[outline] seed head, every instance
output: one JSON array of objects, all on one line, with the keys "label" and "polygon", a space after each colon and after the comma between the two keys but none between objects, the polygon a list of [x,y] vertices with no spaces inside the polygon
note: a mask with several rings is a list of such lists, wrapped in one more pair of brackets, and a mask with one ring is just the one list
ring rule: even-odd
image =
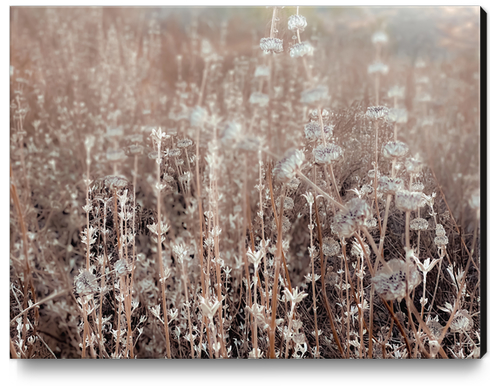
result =
[{"label": "seed head", "polygon": [[196,106],[192,111],[189,118],[191,127],[195,127],[201,125],[204,121],[207,115],[207,114],[206,110],[202,107],[200,106]]},{"label": "seed head", "polygon": [[383,74],[387,74],[389,70],[389,67],[385,64],[381,62],[376,62],[368,66],[368,74],[377,74],[375,73]]},{"label": "seed head", "polygon": [[269,37],[265,38],[260,39],[260,48],[263,50],[265,54],[274,53],[278,53],[283,52],[283,40],[278,38],[274,38]]},{"label": "seed head", "polygon": [[456,332],[461,332],[468,331],[472,329],[474,324],[472,319],[468,311],[466,310],[458,310],[455,315],[451,323],[450,328],[451,326],[451,331]]},{"label": "seed head", "polygon": [[386,143],[383,148],[383,156],[386,158],[393,160],[404,157],[408,153],[409,149],[407,145],[403,142],[399,141],[391,141],[387,143]]},{"label": "seed head", "polygon": [[443,224],[437,224],[436,227],[436,236],[445,236],[446,234],[446,232],[443,226],[441,225]]},{"label": "seed head", "polygon": [[335,144],[331,143],[327,143],[326,145],[320,145],[316,147],[313,151],[314,159],[317,164],[330,164],[340,159],[343,155],[343,149],[339,146]]},{"label": "seed head", "polygon": [[402,260],[396,259],[392,259],[372,278],[372,282],[377,293],[385,300],[396,300],[400,301],[404,298],[406,291],[406,283],[408,280],[408,292],[411,292],[421,281],[421,276],[415,265]]},{"label": "seed head", "polygon": [[292,58],[303,57],[308,55],[312,55],[314,50],[313,46],[308,42],[301,42],[303,43],[298,43],[294,45],[290,48],[290,55]]},{"label": "seed head", "polygon": [[391,87],[388,92],[388,97],[392,98],[394,97],[403,98],[405,93],[405,87],[403,87],[395,85],[396,86]]},{"label": "seed head", "polygon": [[122,276],[126,275],[130,272],[130,268],[128,263],[126,259],[120,259],[115,263],[114,267],[117,276]]},{"label": "seed head", "polygon": [[[321,132],[320,123],[316,121],[313,121],[306,124],[304,129],[305,133],[305,137],[309,140],[313,141],[314,140],[319,140],[323,138]],[[323,126],[324,130],[325,137],[327,140],[331,138],[333,134],[333,126],[324,124]]]},{"label": "seed head", "polygon": [[375,44],[386,44],[388,41],[388,36],[382,31],[376,31],[372,36],[372,43]]},{"label": "seed head", "polygon": [[422,169],[423,165],[422,161],[412,157],[405,159],[405,166],[408,174],[415,174],[419,173]]},{"label": "seed head", "polygon": [[374,120],[381,119],[385,118],[389,112],[388,108],[384,106],[370,106],[372,107],[368,107],[366,114],[367,117]]},{"label": "seed head", "polygon": [[364,226],[367,219],[371,217],[371,210],[367,202],[359,198],[354,198],[345,205],[344,209],[340,210],[335,216],[331,225],[332,232],[338,235],[338,236],[347,238],[352,236],[360,227]]},{"label": "seed head", "polygon": [[410,229],[418,231],[427,230],[428,228],[428,221],[422,218],[416,218],[410,221]]},{"label": "seed head", "polygon": [[380,193],[384,193],[393,195],[399,190],[404,189],[404,184],[402,179],[394,177],[382,176],[378,181],[378,190]]},{"label": "seed head", "polygon": [[422,192],[424,188],[424,185],[421,183],[413,183],[411,189],[412,191],[417,192]]},{"label": "seed head", "polygon": [[98,290],[98,286],[96,282],[96,277],[92,273],[87,270],[80,270],[79,275],[75,279],[75,286],[77,293],[81,295],[81,296],[85,296],[95,294]]},{"label": "seed head", "polygon": [[185,138],[183,139],[178,141],[177,146],[177,147],[182,148],[186,148],[192,145],[193,143],[193,141],[189,139]]},{"label": "seed head", "polygon": [[415,211],[424,204],[423,197],[422,193],[418,192],[412,192],[405,190],[400,190],[396,192],[395,198],[396,206],[401,210],[406,212]]},{"label": "seed head", "polygon": [[[318,109],[314,109],[309,111],[309,117],[310,121],[318,121],[319,119],[318,113]],[[322,109],[322,113],[321,111],[322,116],[322,120],[325,121],[328,117],[329,113],[326,109]]]},{"label": "seed head", "polygon": [[436,236],[434,240],[435,245],[439,247],[442,247],[448,244],[448,240],[447,236]]},{"label": "seed head", "polygon": [[328,257],[337,256],[340,252],[340,246],[338,242],[333,238],[332,237],[328,237],[323,243],[322,248],[323,253]]},{"label": "seed head", "polygon": [[236,139],[240,136],[242,127],[241,128],[241,124],[231,121],[233,122],[227,122],[223,131],[221,135],[221,140],[224,142],[232,141]]},{"label": "seed head", "polygon": [[254,77],[269,77],[270,75],[270,68],[267,66],[257,66],[255,70]]},{"label": "seed head", "polygon": [[292,149],[288,151],[283,159],[277,163],[273,171],[273,173],[278,181],[286,183],[290,181],[300,169],[305,159],[305,156],[303,152],[295,149]]},{"label": "seed head", "polygon": [[305,17],[301,15],[298,15],[294,14],[289,17],[288,22],[288,29],[294,32],[298,31],[303,32],[307,25],[307,22]]},{"label": "seed head", "polygon": [[408,119],[408,114],[406,110],[407,109],[399,108],[392,108],[388,114],[387,119],[392,122],[395,123],[407,123]]}]

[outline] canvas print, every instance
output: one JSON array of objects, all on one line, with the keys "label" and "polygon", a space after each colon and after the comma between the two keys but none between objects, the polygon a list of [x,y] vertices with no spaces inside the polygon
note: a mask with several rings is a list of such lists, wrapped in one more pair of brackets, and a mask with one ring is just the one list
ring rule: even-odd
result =
[{"label": "canvas print", "polygon": [[470,359],[484,355],[485,264],[480,261],[480,211],[481,55],[480,33],[483,10],[476,7],[10,7],[10,129],[9,358],[166,359]]}]

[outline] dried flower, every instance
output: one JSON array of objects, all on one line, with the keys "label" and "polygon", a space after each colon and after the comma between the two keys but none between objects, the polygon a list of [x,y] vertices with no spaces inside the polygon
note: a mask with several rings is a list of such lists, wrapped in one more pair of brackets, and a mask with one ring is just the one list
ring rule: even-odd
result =
[{"label": "dried flower", "polygon": [[445,236],[446,234],[446,232],[443,226],[441,225],[443,224],[437,224],[436,227],[436,236]]},{"label": "dried flower", "polygon": [[128,263],[126,259],[120,259],[114,264],[114,268],[116,272],[116,275],[121,276],[127,275],[130,271],[130,268]]},{"label": "dried flower", "polygon": [[312,55],[314,50],[313,46],[308,42],[301,42],[303,43],[298,43],[294,45],[290,48],[290,56],[293,58],[301,57],[309,55]]},{"label": "dried flower", "polygon": [[407,289],[406,284],[408,280],[408,292],[410,292],[421,282],[421,278],[420,274],[414,265],[398,259],[392,259],[380,270],[376,274],[372,279],[372,282],[377,293],[385,300],[396,300],[400,301],[404,298]]},{"label": "dried flower", "polygon": [[223,131],[221,135],[221,140],[225,142],[231,141],[236,139],[240,136],[241,130],[242,128],[240,124],[233,121],[229,122],[227,122]]},{"label": "dried flower", "polygon": [[474,324],[472,319],[468,311],[466,310],[458,310],[452,320],[450,327],[452,332],[462,332],[471,330]]},{"label": "dried flower", "polygon": [[[363,256],[364,258],[369,257],[370,253],[370,249],[368,245],[363,240],[362,245],[361,247],[361,244],[356,240],[352,243],[351,254],[355,257],[359,257]],[[364,251],[365,250],[366,251],[366,255],[365,256]],[[362,247],[364,247],[363,251]]]},{"label": "dried flower", "polygon": [[395,177],[381,176],[378,181],[378,190],[379,192],[393,195],[399,190],[404,189],[404,184],[402,179],[400,178]]},{"label": "dried flower", "polygon": [[383,74],[387,74],[389,70],[389,67],[385,64],[381,62],[376,62],[368,66],[368,74],[374,74],[378,73]]},{"label": "dried flower", "polygon": [[[317,110],[316,108],[309,111],[309,117],[310,121],[319,121],[318,108]],[[321,116],[322,114],[322,120],[324,121],[328,118],[329,114],[329,113],[326,109],[322,109]]]},{"label": "dried flower", "polygon": [[375,120],[385,118],[389,112],[388,108],[384,106],[372,106],[367,108],[366,115],[367,117]]},{"label": "dried flower", "polygon": [[282,160],[277,163],[273,171],[276,178],[279,182],[287,182],[294,178],[296,173],[300,170],[305,158],[304,152],[294,149],[290,149]]},{"label": "dried flower", "polygon": [[[290,210],[294,208],[294,200],[290,197],[286,197],[284,198],[283,209],[286,211]],[[276,200],[276,208],[279,208],[280,206],[281,197],[277,197]]]},{"label": "dried flower", "polygon": [[75,279],[75,286],[77,293],[81,295],[81,296],[85,296],[95,294],[98,290],[98,286],[96,282],[96,277],[92,273],[87,270],[80,270],[79,275]]},{"label": "dried flower", "polygon": [[189,118],[190,124],[192,127],[196,127],[202,125],[207,115],[207,111],[203,107],[199,106],[196,106],[192,111]]},{"label": "dried flower", "polygon": [[328,257],[337,256],[340,252],[340,246],[338,242],[333,238],[331,237],[327,237],[323,243],[322,248],[323,253]]},{"label": "dried flower", "polygon": [[283,292],[286,298],[286,300],[294,304],[298,303],[305,298],[308,294],[304,292],[298,292],[298,287],[294,288],[292,293],[286,288]]},{"label": "dried flower", "polygon": [[366,228],[370,229],[378,227],[377,226],[377,222],[376,218],[372,217],[373,218],[367,219],[365,224]]},{"label": "dried flower", "polygon": [[262,38],[260,41],[260,47],[264,52],[265,54],[274,53],[279,53],[283,51],[283,40],[278,38],[273,38],[270,37],[266,38]]},{"label": "dried flower", "polygon": [[370,195],[374,193],[374,189],[371,185],[367,184],[364,184],[361,188],[361,194],[369,196]]},{"label": "dried flower", "polygon": [[311,106],[316,107],[328,101],[330,97],[327,86],[317,86],[317,87],[306,90],[301,93],[301,102],[308,105],[313,105]]},{"label": "dried flower", "polygon": [[395,198],[396,206],[401,210],[406,212],[409,211],[414,211],[423,205],[423,198],[422,193],[418,192],[412,192],[405,190],[400,190],[396,192]]},{"label": "dried flower", "polygon": [[382,31],[377,31],[372,35],[372,39],[371,39],[373,44],[384,44],[388,42],[388,36]]},{"label": "dried flower", "polygon": [[396,86],[391,87],[388,92],[388,97],[392,98],[393,97],[403,98],[405,93],[405,87],[403,87],[395,85]]},{"label": "dried flower", "polygon": [[421,183],[413,183],[411,187],[411,191],[416,192],[422,192],[424,188],[424,185]]},{"label": "dried flower", "polygon": [[392,160],[404,157],[408,153],[409,149],[407,145],[403,142],[399,141],[391,141],[387,143],[386,143],[383,149],[382,153],[384,157]]},{"label": "dried flower", "polygon": [[194,142],[190,139],[185,138],[183,139],[178,141],[177,146],[177,147],[182,148],[186,148],[192,145],[193,143]]},{"label": "dried flower", "polygon": [[448,240],[447,236],[436,236],[434,239],[434,243],[439,247],[441,247],[448,244]]},{"label": "dried flower", "polygon": [[405,160],[405,167],[407,171],[407,173],[411,174],[415,174],[419,173],[422,169],[423,165],[422,161],[419,160],[415,158],[410,157]]},{"label": "dried flower", "polygon": [[288,22],[288,29],[294,32],[298,31],[303,32],[307,25],[307,22],[305,17],[301,15],[294,14],[289,17]]},{"label": "dried flower", "polygon": [[[305,133],[305,137],[309,140],[319,140],[323,138],[321,132],[320,123],[315,121],[313,121],[306,124],[304,129]],[[324,124],[323,126],[325,137],[327,140],[332,137],[333,133],[333,126]]]},{"label": "dried flower", "polygon": [[179,149],[169,149],[167,153],[168,156],[171,157],[176,157],[180,156],[181,152],[181,150]]},{"label": "dried flower", "polygon": [[408,114],[406,109],[398,108],[392,108],[388,114],[387,119],[392,122],[395,123],[407,123],[408,119]]},{"label": "dried flower", "polygon": [[340,210],[334,217],[331,226],[332,232],[338,235],[338,236],[347,238],[353,235],[360,227],[364,226],[367,219],[371,217],[371,209],[367,202],[358,198],[354,198],[345,205],[344,209]]},{"label": "dried flower", "polygon": [[254,77],[269,77],[270,75],[270,68],[267,66],[257,66],[255,70]]},{"label": "dried flower", "polygon": [[431,332],[434,338],[439,339],[442,333],[443,327],[438,321],[438,316],[436,315],[437,316],[433,319],[429,317],[429,319],[426,324],[429,329]]},{"label": "dried flower", "polygon": [[340,159],[343,155],[343,149],[339,146],[335,144],[331,143],[327,143],[326,145],[320,145],[316,147],[313,151],[314,159],[317,164],[330,164]]},{"label": "dried flower", "polygon": [[428,221],[422,218],[416,218],[410,221],[410,229],[418,231],[425,230],[429,229],[428,228]]},{"label": "dried flower", "polygon": [[115,148],[110,148],[112,149],[108,149],[106,153],[106,159],[109,161],[114,161],[112,162],[120,161],[126,158],[126,157],[125,153],[123,149]]}]

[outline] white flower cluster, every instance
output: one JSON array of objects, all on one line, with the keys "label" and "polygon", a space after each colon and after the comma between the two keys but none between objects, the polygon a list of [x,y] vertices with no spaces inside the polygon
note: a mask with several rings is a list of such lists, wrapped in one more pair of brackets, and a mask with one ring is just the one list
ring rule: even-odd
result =
[{"label": "white flower cluster", "polygon": [[270,38],[262,38],[260,41],[260,47],[264,52],[265,54],[274,53],[278,53],[283,52],[283,40],[278,38],[274,38],[268,37]]}]

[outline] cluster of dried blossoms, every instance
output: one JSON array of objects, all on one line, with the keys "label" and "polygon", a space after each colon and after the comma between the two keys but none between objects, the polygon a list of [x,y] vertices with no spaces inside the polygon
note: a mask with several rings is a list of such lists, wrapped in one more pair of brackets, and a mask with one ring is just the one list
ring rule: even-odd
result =
[{"label": "cluster of dried blossoms", "polygon": [[[274,7],[269,35],[253,43],[256,51],[252,57],[234,56],[225,39],[234,26],[221,24],[219,41],[202,39],[198,20],[193,19],[181,40],[186,42],[166,79],[160,58],[172,58],[169,32],[150,14],[147,29],[136,33],[131,23],[111,25],[101,10],[41,10],[48,23],[37,39],[15,33],[11,78],[12,95],[11,256],[11,355],[15,357],[174,358],[338,358],[479,357],[479,302],[477,272],[479,268],[478,227],[474,225],[469,241],[460,234],[429,170],[428,156],[414,156],[408,119],[421,118],[416,127],[426,128],[440,118],[429,116],[426,66],[415,65],[417,94],[413,109],[400,107],[409,89],[395,84],[396,62],[382,63],[381,54],[391,40],[383,30],[371,35],[376,57],[365,69],[368,104],[352,104],[351,89],[339,81],[344,71],[334,63],[326,68],[322,62],[329,51],[297,9],[285,22]],[[464,201],[478,225],[480,204],[479,189],[473,182]],[[57,41],[50,61],[43,60],[42,51]],[[290,44],[277,36],[286,28],[292,35]],[[460,257],[451,247],[468,245]],[[18,68],[25,62],[33,63],[34,70]],[[132,20],[131,15],[123,14],[122,21]],[[31,11],[18,11],[21,17]]]}]

